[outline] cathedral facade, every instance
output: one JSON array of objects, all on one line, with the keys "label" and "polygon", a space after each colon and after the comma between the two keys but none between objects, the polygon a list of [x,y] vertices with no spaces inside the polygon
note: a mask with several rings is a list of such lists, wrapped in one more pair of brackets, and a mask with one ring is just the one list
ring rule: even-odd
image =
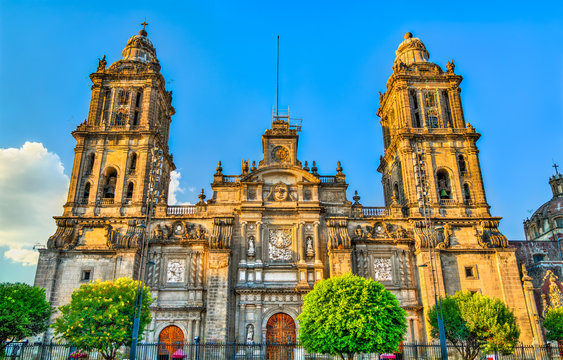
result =
[{"label": "cathedral facade", "polygon": [[300,128],[291,123],[289,113],[275,110],[270,127],[262,135],[263,159],[256,163],[243,162],[240,174],[224,175],[220,162],[213,175],[212,193],[207,200],[203,192],[197,205],[167,206],[170,173],[175,167],[168,147],[169,127],[174,111],[171,92],[167,91],[154,48],[144,29],[128,40],[122,58],[108,67],[105,58],[100,59],[97,71],[90,75],[93,85],[88,118],[72,133],[77,142],[68,198],[62,216],[55,217],[58,229],[41,251],[34,285],[45,288],[48,300],[56,307],[69,302],[72,291],[87,281],[143,276],[156,299],[152,306],[153,318],[144,337],[150,341],[191,340],[198,335],[205,342],[223,341],[238,342],[293,341],[297,336],[303,296],[321,279],[350,272],[379,281],[394,294],[408,314],[408,329],[404,341],[430,341],[425,315],[434,303],[434,296],[469,290],[500,298],[515,311],[524,344],[539,341],[534,313],[522,284],[514,252],[498,229],[500,218],[492,216],[486,199],[476,143],[480,136],[464,117],[460,96],[461,75],[456,75],[453,62],[448,63],[446,71],[430,60],[425,44],[408,32],[398,48],[386,93],[380,93],[380,107],[377,114],[381,119],[385,149],[377,171],[381,172],[386,206],[377,207],[363,206],[357,194],[348,200],[346,177],[339,163],[334,174],[319,174],[315,163],[300,162],[297,152]]}]

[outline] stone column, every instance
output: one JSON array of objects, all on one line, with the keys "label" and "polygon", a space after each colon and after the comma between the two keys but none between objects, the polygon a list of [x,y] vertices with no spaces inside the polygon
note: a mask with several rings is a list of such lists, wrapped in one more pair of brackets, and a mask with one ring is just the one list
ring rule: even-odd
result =
[{"label": "stone column", "polygon": [[214,309],[208,313],[206,318],[205,335],[206,342],[227,342],[227,316],[229,301],[229,273],[230,249],[211,249],[209,252],[209,260],[207,282],[207,305],[208,309]]},{"label": "stone column", "polygon": [[321,259],[321,248],[319,236],[319,224],[321,224],[318,221],[314,222],[314,232],[313,232],[315,248],[315,264],[322,264]]},{"label": "stone column", "polygon": [[303,234],[304,230],[304,222],[299,222],[297,229],[297,242],[299,259],[297,267],[298,269],[298,287],[309,287],[307,276],[307,265],[305,261],[304,250],[304,238]]},{"label": "stone column", "polygon": [[256,222],[256,245],[255,243],[256,251],[256,260],[262,260],[263,258],[263,251],[264,245],[263,247],[262,230],[262,223],[263,222],[260,221]]},{"label": "stone column", "polygon": [[324,271],[323,270],[324,266],[321,259],[321,255],[322,247],[320,242],[319,231],[319,225],[320,225],[319,221],[314,221],[314,229],[313,233],[315,248],[315,252],[314,279],[315,283],[323,279],[323,275]]},{"label": "stone column", "polygon": [[304,224],[305,223],[301,222],[298,224],[297,231],[297,241],[298,251],[299,263],[305,263],[304,249],[303,232]]},{"label": "stone column", "polygon": [[240,343],[244,343],[246,334],[245,332],[246,328],[246,305],[244,304],[239,304],[239,321],[238,319],[239,325],[239,333],[237,342]]},{"label": "stone column", "polygon": [[532,329],[533,336],[533,340],[534,344],[540,345],[544,345],[543,336],[539,320],[538,311],[533,292],[533,288],[532,279],[528,274],[524,264],[522,264],[522,271],[523,275],[522,279],[525,299],[526,304],[529,318]]},{"label": "stone column", "polygon": [[191,320],[191,319],[187,321],[187,340],[190,342],[192,342],[194,338],[193,335],[193,326],[194,320]]},{"label": "stone column", "polygon": [[[197,336],[199,337],[201,332],[201,328],[200,330],[201,324],[201,319],[196,319],[195,322],[195,332],[194,337]],[[201,317],[201,314],[200,315]],[[193,339],[192,340],[193,342]]]},{"label": "stone column", "polygon": [[247,258],[246,244],[247,246],[246,232],[246,228],[247,222],[243,221],[242,223],[241,221],[241,233],[240,254],[240,264],[245,264],[247,261],[246,256]]}]

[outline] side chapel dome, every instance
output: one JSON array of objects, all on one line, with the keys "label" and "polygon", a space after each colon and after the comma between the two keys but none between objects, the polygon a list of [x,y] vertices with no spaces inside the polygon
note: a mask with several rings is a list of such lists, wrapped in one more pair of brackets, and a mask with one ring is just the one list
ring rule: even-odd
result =
[{"label": "side chapel dome", "polygon": [[415,38],[411,32],[407,32],[404,36],[405,40],[401,43],[396,51],[396,56],[395,63],[401,62],[407,65],[415,63],[424,62],[428,62],[429,57],[429,53],[426,49],[425,45],[419,38]]}]

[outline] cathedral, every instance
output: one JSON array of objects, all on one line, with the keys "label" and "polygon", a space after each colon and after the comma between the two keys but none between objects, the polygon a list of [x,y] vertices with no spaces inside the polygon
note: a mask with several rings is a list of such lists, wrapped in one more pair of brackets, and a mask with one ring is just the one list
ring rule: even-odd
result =
[{"label": "cathedral", "polygon": [[408,32],[399,46],[385,93],[379,93],[379,116],[383,132],[384,150],[378,169],[382,176],[384,206],[364,206],[357,194],[348,200],[346,175],[339,163],[334,174],[319,174],[316,164],[299,161],[298,145],[301,127],[292,121],[289,112],[274,108],[271,122],[258,123],[256,129],[270,125],[262,135],[263,159],[256,163],[243,162],[240,174],[224,174],[220,162],[212,175],[212,195],[200,194],[197,205],[167,206],[170,172],[176,169],[168,145],[170,121],[175,112],[171,91],[167,91],[155,49],[144,28],[128,40],[121,59],[108,66],[105,56],[90,76],[92,95],[87,119],[72,132],[76,145],[68,198],[61,216],[54,217],[58,228],[41,251],[34,285],[46,288],[47,299],[57,307],[69,302],[72,291],[88,281],[142,276],[156,299],[152,306],[152,321],[144,334],[147,341],[192,341],[196,336],[205,342],[291,342],[297,338],[303,296],[320,280],[350,272],[379,281],[394,294],[408,314],[405,342],[431,342],[426,316],[436,297],[466,289],[502,299],[515,313],[521,332],[521,343],[540,342],[535,305],[530,290],[522,285],[514,250],[498,229],[500,217],[492,216],[486,199],[476,143],[480,135],[464,118],[460,96],[462,76],[456,74],[453,61],[448,62],[445,70],[429,60],[429,53],[422,41]]}]

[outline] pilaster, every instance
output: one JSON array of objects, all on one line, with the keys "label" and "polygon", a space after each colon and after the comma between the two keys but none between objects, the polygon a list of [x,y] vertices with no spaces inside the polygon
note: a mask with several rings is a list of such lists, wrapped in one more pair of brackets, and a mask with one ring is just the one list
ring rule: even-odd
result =
[{"label": "pilaster", "polygon": [[205,340],[208,342],[226,342],[227,338],[229,293],[229,274],[230,250],[212,249],[209,252],[209,263],[207,271],[207,308],[211,310],[207,312],[205,331]]}]

